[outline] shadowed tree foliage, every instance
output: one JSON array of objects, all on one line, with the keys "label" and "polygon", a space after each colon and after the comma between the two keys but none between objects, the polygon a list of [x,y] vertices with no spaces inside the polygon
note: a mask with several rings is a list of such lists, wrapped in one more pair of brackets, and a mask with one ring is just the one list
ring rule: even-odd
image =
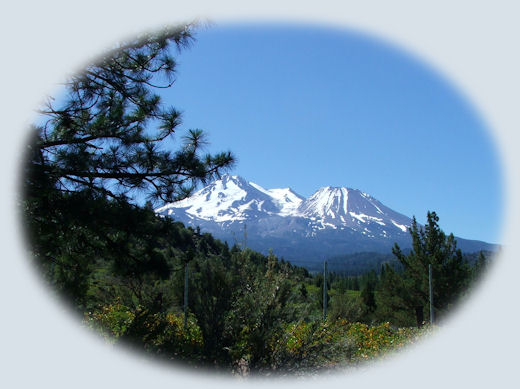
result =
[{"label": "shadowed tree foliage", "polygon": [[198,129],[187,130],[176,144],[173,137],[181,124],[181,114],[176,108],[165,106],[157,93],[159,89],[171,87],[175,81],[176,63],[174,55],[191,44],[193,26],[187,25],[149,33],[116,45],[79,73],[70,76],[63,85],[63,94],[58,98],[48,98],[28,140],[23,189],[23,210],[28,226],[29,243],[32,253],[52,284],[67,293],[77,307],[85,307],[87,281],[100,262],[110,263],[113,271],[124,279],[136,298],[140,299],[140,285],[150,273],[162,279],[168,277],[170,270],[167,264],[169,253],[165,242],[171,229],[166,222],[155,221],[150,207],[146,210],[132,204],[146,196],[151,200],[173,201],[188,196],[199,183],[204,183],[232,166],[234,159],[230,151],[212,155],[200,152],[205,143],[204,133]]},{"label": "shadowed tree foliage", "polygon": [[35,138],[29,145],[31,156],[29,171],[32,185],[43,175],[48,183],[64,193],[86,189],[109,198],[122,198],[140,189],[152,197],[167,201],[179,199],[189,194],[199,182],[204,182],[232,164],[233,156],[228,152],[212,155],[201,155],[199,151],[205,142],[203,132],[198,129],[189,130],[183,138],[183,145],[173,152],[172,137],[181,123],[181,114],[177,109],[164,105],[155,90],[172,86],[175,81],[176,62],[172,55],[173,47],[178,51],[188,46],[192,39],[192,26],[185,26],[178,28],[168,28],[157,33],[145,34],[133,40],[119,44],[112,50],[105,53],[93,64],[85,68],[83,72],[69,77],[64,86],[65,92],[64,97],[59,99],[50,98],[41,110],[42,120],[34,126]]},{"label": "shadowed tree foliage", "polygon": [[418,225],[414,217],[410,232],[412,239],[412,248],[409,254],[405,255],[396,243],[392,251],[404,268],[403,273],[397,273],[388,265],[382,275],[380,297],[386,309],[401,310],[407,310],[415,313],[417,323],[428,318],[429,312],[425,312],[425,308],[429,303],[429,276],[428,265],[432,265],[433,273],[434,307],[437,313],[442,315],[453,305],[467,288],[471,278],[471,269],[463,257],[461,250],[457,248],[457,243],[452,233],[448,237],[440,228],[438,224],[439,219],[435,212],[427,212],[427,222],[424,228]]}]

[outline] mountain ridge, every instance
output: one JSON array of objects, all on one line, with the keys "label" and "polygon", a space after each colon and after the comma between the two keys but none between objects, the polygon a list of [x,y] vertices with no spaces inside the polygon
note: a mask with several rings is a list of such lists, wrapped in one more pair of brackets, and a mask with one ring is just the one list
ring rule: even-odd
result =
[{"label": "mountain ridge", "polygon": [[[157,214],[170,217],[192,227],[200,227],[201,231],[208,232],[230,244],[240,244],[264,253],[271,249],[279,256],[291,261],[303,260],[310,261],[320,261],[329,257],[360,252],[391,252],[391,247],[397,242],[402,248],[411,247],[411,239],[408,230],[412,224],[411,218],[393,210],[365,192],[347,187],[336,187],[328,186],[320,188],[309,197],[305,198],[289,188],[266,189],[239,176],[223,175],[222,177],[196,192],[189,198],[173,203],[167,204],[155,210]],[[494,246],[485,242],[467,240],[458,238],[459,246],[467,251],[489,250]]]}]

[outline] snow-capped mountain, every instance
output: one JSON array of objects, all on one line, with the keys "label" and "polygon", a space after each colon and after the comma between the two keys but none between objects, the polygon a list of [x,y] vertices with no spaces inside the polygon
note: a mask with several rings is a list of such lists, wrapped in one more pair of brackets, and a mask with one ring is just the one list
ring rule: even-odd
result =
[{"label": "snow-capped mountain", "polygon": [[373,197],[359,190],[343,187],[323,187],[306,199],[289,188],[277,189],[266,189],[241,177],[227,175],[203,188],[188,198],[156,209],[157,214],[170,217],[194,227],[200,227],[203,232],[208,232],[232,245],[238,243],[265,253],[272,247],[276,254],[290,260],[317,261],[327,257],[357,252],[389,252],[396,241],[401,247],[409,247],[411,239],[407,229],[411,226],[412,219],[389,208]]},{"label": "snow-capped mountain", "polygon": [[411,219],[392,210],[380,203],[379,201],[367,194],[358,190],[342,187],[325,187],[320,189],[312,195],[299,206],[297,210],[297,215],[311,220],[323,228],[331,228],[335,229],[345,227],[349,227],[355,230],[359,230],[366,234],[371,234],[378,233],[385,235],[392,231],[398,234],[402,232],[406,232],[407,228],[411,226]]},{"label": "snow-capped mountain", "polygon": [[195,193],[189,198],[173,203],[168,204],[156,210],[157,213],[177,218],[182,217],[192,220],[198,219],[220,223],[245,221],[256,218],[268,217],[273,215],[286,216],[292,215],[304,199],[289,188],[267,190],[256,184],[245,180],[241,177],[225,175],[221,179],[214,182]]}]

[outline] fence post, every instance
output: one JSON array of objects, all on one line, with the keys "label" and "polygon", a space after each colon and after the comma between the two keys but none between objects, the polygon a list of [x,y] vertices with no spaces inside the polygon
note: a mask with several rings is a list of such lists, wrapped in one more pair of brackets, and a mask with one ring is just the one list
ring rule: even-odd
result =
[{"label": "fence post", "polygon": [[185,264],[185,276],[184,295],[184,328],[186,331],[187,327],[187,323],[188,305],[188,262],[186,259]]},{"label": "fence post", "polygon": [[433,325],[434,321],[434,315],[433,296],[433,273],[432,266],[433,265],[429,264],[429,294],[430,314],[430,324]]},{"label": "fence post", "polygon": [[327,316],[327,280],[326,276],[327,272],[327,261],[324,261],[324,265],[323,282],[323,321],[325,321]]}]

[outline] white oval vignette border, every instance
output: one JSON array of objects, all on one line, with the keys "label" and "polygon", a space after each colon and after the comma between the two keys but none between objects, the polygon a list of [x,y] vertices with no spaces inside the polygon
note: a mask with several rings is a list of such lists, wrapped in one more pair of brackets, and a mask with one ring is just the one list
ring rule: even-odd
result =
[{"label": "white oval vignette border", "polygon": [[[520,263],[517,259],[520,212],[518,203],[520,182],[516,168],[520,162],[520,145],[518,105],[520,86],[520,54],[516,48],[520,31],[516,18],[520,7],[511,1],[480,2],[439,0],[428,4],[406,0],[357,2],[324,0],[310,3],[299,1],[194,1],[186,4],[157,0],[147,2],[94,0],[75,4],[62,0],[49,0],[43,3],[21,0],[4,9],[5,24],[0,27],[3,53],[1,106],[4,140],[2,154],[2,259],[1,284],[2,387],[70,388],[113,387],[138,388],[188,385],[205,387],[258,386],[293,387],[324,385],[331,387],[395,388],[483,387],[513,387],[516,381],[517,350],[520,344],[516,327],[519,316],[515,278],[519,273]],[[501,153],[505,180],[503,242],[506,246],[498,262],[469,303],[460,309],[438,335],[405,353],[354,374],[308,379],[241,381],[165,368],[110,348],[79,326],[42,286],[27,260],[16,208],[18,179],[21,173],[19,163],[28,124],[39,101],[66,73],[71,72],[112,42],[126,35],[163,24],[191,20],[197,17],[223,21],[269,20],[306,22],[358,29],[395,43],[433,65],[466,95],[491,128]]]}]

